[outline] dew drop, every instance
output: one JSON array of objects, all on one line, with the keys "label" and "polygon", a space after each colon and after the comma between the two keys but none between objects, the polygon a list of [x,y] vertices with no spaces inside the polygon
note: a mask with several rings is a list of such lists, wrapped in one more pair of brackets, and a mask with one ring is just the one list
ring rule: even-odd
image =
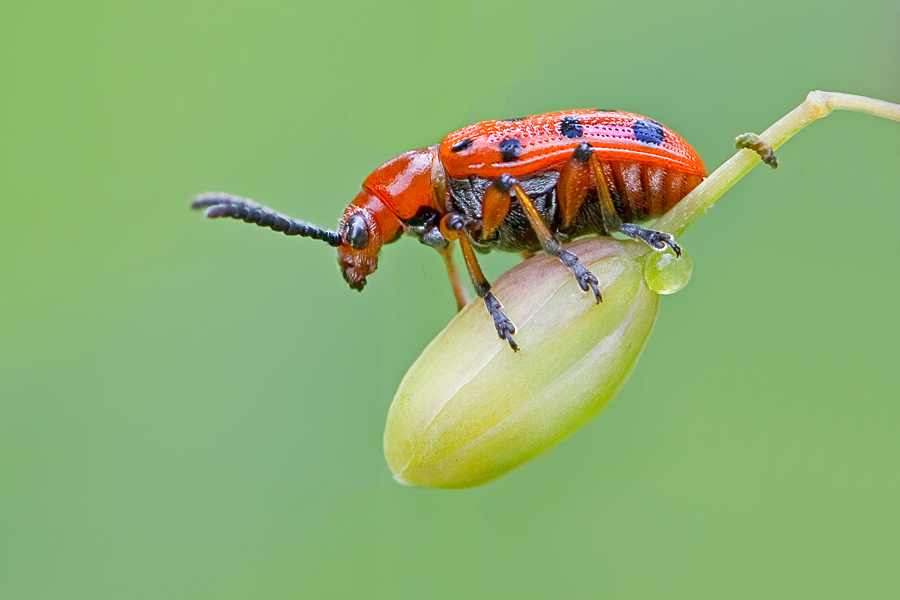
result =
[{"label": "dew drop", "polygon": [[647,256],[644,263],[644,276],[648,287],[659,294],[674,294],[686,286],[692,275],[692,260],[686,250],[682,249],[682,254],[678,258],[672,251],[658,252],[650,252]]}]

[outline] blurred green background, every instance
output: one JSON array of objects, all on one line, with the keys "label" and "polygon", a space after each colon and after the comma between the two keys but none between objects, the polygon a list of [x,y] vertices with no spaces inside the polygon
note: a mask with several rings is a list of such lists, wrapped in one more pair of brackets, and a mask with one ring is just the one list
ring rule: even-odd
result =
[{"label": "blurred green background", "polygon": [[[332,248],[231,222],[208,222],[187,208],[194,193],[220,189],[253,198],[294,216],[331,228],[370,170],[402,151],[434,143],[450,131],[476,121],[583,107],[612,107],[649,115],[684,135],[712,169],[730,155],[735,134],[762,130],[818,88],[900,101],[900,3],[896,2],[449,2],[5,2],[1,4],[2,110],[2,594],[4,598],[708,598],[885,597],[897,592],[900,527],[900,347],[899,124],[842,112],[812,125],[779,151],[780,169],[757,168],[681,239],[695,260],[694,280],[681,294],[663,299],[657,328],[632,379],[605,414],[560,446],[493,484],[457,493],[406,488],[394,483],[381,455],[385,411],[406,368],[455,312],[439,256],[408,239],[387,248],[364,294],[353,293],[339,277]],[[493,278],[518,260],[497,254],[484,262]]]}]

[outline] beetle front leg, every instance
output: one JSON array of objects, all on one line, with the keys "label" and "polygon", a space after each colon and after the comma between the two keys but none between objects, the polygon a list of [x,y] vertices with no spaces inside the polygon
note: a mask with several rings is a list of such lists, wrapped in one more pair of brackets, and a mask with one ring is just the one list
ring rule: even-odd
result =
[{"label": "beetle front leg", "polygon": [[483,299],[486,309],[492,318],[499,337],[507,341],[512,349],[517,352],[519,348],[511,336],[517,331],[515,327],[502,311],[502,306],[495,296],[490,292],[491,286],[481,270],[465,229],[465,220],[463,216],[457,213],[448,213],[442,219],[440,225],[443,235],[449,240],[458,239],[461,247],[466,265],[478,296]]},{"label": "beetle front leg", "polygon": [[453,246],[451,242],[446,248],[436,248],[444,262],[457,305],[458,312],[469,303],[470,297],[463,285],[455,262],[453,258]]}]

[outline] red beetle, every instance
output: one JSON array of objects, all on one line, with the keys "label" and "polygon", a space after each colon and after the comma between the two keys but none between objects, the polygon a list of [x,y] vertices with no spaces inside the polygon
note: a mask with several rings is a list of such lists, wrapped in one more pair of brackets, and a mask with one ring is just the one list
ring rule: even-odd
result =
[{"label": "red beetle", "polygon": [[362,190],[344,212],[336,231],[328,231],[291,218],[246,199],[222,193],[205,193],[194,199],[193,208],[205,208],[208,218],[229,217],[268,227],[276,231],[318,239],[338,248],[339,263],[344,277],[352,288],[362,291],[368,275],[375,271],[381,247],[408,232],[442,255],[460,308],[467,302],[451,255],[453,240],[459,240],[471,279],[493,320],[499,336],[517,350],[512,335],[516,329],[503,312],[479,266],[474,251],[497,249],[529,254],[542,249],[570,267],[581,288],[601,300],[597,279],[562,244],[581,235],[621,233],[643,241],[660,251],[670,247],[677,255],[681,252],[672,235],[639,227],[632,222],[660,216],[683,198],[706,177],[704,165],[692,147],[673,131],[646,117],[620,111],[571,110],[517,119],[477,123],[447,135],[440,144],[405,153],[377,168],[362,184]]}]

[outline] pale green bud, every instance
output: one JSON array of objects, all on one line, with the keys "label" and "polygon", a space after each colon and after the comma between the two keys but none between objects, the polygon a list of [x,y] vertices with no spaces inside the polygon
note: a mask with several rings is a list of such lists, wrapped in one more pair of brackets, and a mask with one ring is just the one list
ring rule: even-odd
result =
[{"label": "pale green bud", "polygon": [[521,350],[515,353],[497,336],[491,319],[480,300],[470,303],[428,346],[405,376],[389,410],[384,438],[385,456],[397,482],[430,487],[454,488],[478,485],[499,476],[562,440],[600,412],[621,388],[636,363],[656,319],[659,295],[646,286],[644,269],[649,248],[634,242],[595,236],[567,246],[598,279],[604,302],[598,305],[579,288],[570,270],[553,257],[539,256],[526,261],[499,277],[491,289],[505,306],[504,312],[518,328],[515,338]]}]

